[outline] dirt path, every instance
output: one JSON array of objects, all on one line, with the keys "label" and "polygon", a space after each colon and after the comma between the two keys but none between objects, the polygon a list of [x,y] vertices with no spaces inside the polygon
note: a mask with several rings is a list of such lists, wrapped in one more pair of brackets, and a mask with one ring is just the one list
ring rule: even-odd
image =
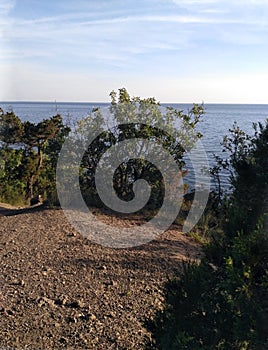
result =
[{"label": "dirt path", "polygon": [[[180,269],[182,260],[190,257],[194,259],[200,257],[200,247],[189,238],[182,235],[176,227],[168,231],[161,238],[143,246],[130,249],[109,249],[92,243],[75,231],[66,220],[61,210],[48,210],[41,207],[32,209],[3,208],[0,204],[0,348],[37,349],[145,349],[146,344],[150,343],[151,336],[145,325],[163,305],[163,284],[167,277]],[[134,223],[125,220],[118,220],[118,225],[126,226]]]}]

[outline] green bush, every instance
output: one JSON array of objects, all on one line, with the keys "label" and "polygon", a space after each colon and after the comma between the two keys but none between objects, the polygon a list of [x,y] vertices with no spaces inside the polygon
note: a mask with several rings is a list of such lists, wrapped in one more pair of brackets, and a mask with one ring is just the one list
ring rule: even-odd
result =
[{"label": "green bush", "polygon": [[203,350],[263,350],[268,348],[268,249],[267,216],[268,162],[268,124],[264,126],[260,124],[255,130],[255,135],[251,138],[235,128],[232,132],[231,137],[224,139],[231,153],[229,164],[232,168],[232,175],[231,179],[234,189],[225,206],[225,213],[221,225],[221,234],[210,235],[214,239],[204,248],[204,257],[199,265],[190,263],[185,264],[182,274],[169,281],[166,285],[166,305],[164,311],[159,313],[152,328],[157,348],[165,350],[180,349]]},{"label": "green bush", "polygon": [[205,350],[224,349],[264,349],[267,342],[267,335],[266,331],[268,298],[267,300],[268,276],[267,264],[268,260],[268,238],[264,228],[260,226],[257,230],[247,237],[236,236],[232,246],[227,249],[221,265],[217,266],[211,263],[206,256],[199,265],[189,263],[184,265],[183,275],[169,281],[166,286],[166,308],[158,317],[156,324],[157,332],[155,331],[157,342],[160,349],[200,349]]}]

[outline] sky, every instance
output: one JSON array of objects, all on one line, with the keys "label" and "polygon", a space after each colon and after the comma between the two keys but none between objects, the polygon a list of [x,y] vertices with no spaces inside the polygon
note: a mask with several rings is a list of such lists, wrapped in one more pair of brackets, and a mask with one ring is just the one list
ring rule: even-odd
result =
[{"label": "sky", "polygon": [[268,0],[62,0],[0,0],[0,100],[5,101],[25,100],[30,101],[62,101],[109,102],[109,92],[124,87],[134,96],[149,97],[153,96],[161,102],[198,103],[268,103]]}]

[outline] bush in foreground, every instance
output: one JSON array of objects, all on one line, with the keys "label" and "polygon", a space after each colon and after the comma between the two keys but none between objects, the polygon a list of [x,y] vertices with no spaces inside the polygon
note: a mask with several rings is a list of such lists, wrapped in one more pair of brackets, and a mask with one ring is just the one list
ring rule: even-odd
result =
[{"label": "bush in foreground", "polygon": [[199,265],[190,263],[184,265],[183,274],[171,280],[166,284],[166,306],[163,312],[159,313],[153,327],[157,347],[161,349],[222,350],[263,350],[268,348],[268,246],[267,223],[267,206],[268,164],[267,160],[268,148],[268,124],[264,126],[260,124],[258,129],[255,125],[255,135],[251,138],[242,133],[239,128],[233,129],[232,136],[225,140],[231,154],[229,164],[232,168],[232,175],[231,179],[234,189],[229,199],[222,226],[222,235],[206,246],[204,257]]}]

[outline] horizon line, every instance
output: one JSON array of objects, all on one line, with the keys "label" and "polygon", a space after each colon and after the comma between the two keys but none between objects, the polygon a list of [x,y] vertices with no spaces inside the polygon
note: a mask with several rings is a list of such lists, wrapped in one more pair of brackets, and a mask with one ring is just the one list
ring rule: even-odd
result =
[{"label": "horizon line", "polygon": [[[61,101],[53,100],[55,101],[47,100],[6,100],[4,101],[0,101],[0,104],[15,103],[34,103],[61,104],[111,104],[111,102],[109,101]],[[172,102],[158,101],[156,98],[156,102],[158,102],[161,104],[198,104],[202,104],[206,105],[211,104],[219,105],[223,104],[234,105],[268,105],[268,102],[264,103],[265,102],[203,102],[205,101],[199,102]]]}]

